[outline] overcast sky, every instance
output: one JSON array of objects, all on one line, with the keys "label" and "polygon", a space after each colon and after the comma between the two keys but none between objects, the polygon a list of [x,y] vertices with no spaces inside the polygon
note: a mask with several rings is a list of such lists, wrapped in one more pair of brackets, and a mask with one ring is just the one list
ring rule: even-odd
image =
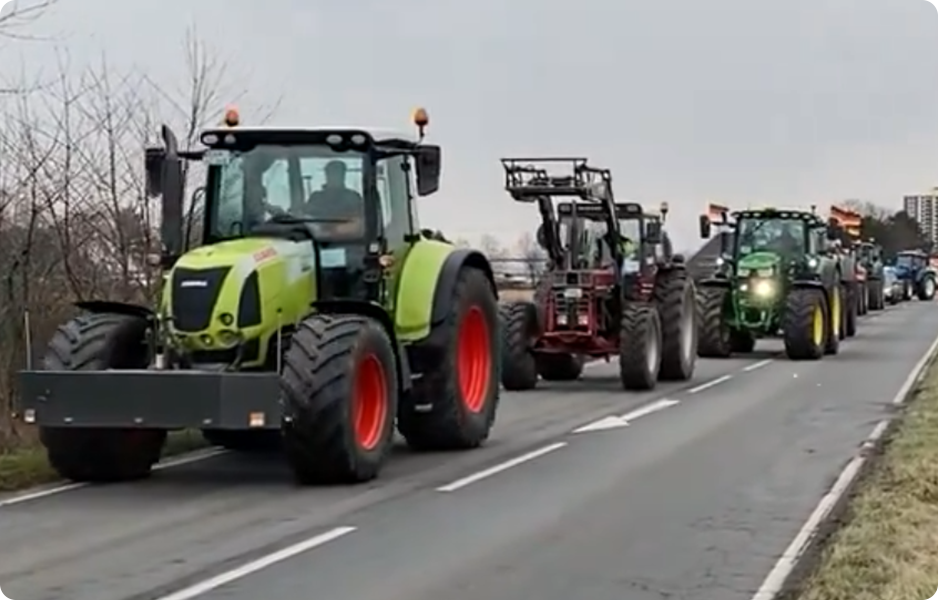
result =
[{"label": "overcast sky", "polygon": [[[508,240],[535,226],[536,209],[513,203],[502,191],[501,155],[558,153],[588,156],[597,165],[613,168],[618,198],[672,205],[672,230],[682,247],[695,243],[695,220],[709,199],[733,205],[824,205],[841,198],[863,198],[898,207],[903,194],[938,186],[938,11],[924,0],[277,0],[129,0],[63,0],[35,29],[58,38],[76,63],[97,59],[103,51],[118,67],[137,65],[168,82],[181,64],[181,41],[188,26],[196,25],[202,38],[239,66],[239,77],[252,84],[255,101],[284,97],[274,122],[293,125],[364,124],[406,128],[412,107],[425,104],[431,115],[430,137],[445,146],[442,192],[421,202],[422,224],[472,238],[488,231]],[[54,62],[51,44],[5,44],[2,69],[19,68],[21,57],[32,70]]]}]

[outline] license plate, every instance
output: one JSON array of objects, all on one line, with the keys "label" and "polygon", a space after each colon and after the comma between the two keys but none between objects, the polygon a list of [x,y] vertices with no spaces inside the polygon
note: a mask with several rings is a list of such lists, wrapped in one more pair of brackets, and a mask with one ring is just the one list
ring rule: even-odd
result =
[{"label": "license plate", "polygon": [[582,289],[578,288],[569,288],[564,290],[564,297],[568,299],[580,299],[582,296]]}]

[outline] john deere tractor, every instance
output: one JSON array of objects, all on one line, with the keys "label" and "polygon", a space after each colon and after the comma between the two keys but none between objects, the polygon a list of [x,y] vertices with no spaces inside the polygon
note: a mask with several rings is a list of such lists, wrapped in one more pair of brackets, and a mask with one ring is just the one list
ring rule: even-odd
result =
[{"label": "john deere tractor", "polygon": [[[498,405],[498,306],[491,266],[483,254],[454,246],[417,228],[414,199],[437,192],[441,168],[441,148],[423,142],[426,112],[414,113],[419,135],[382,133],[362,128],[240,128],[236,114],[228,114],[225,126],[201,133],[202,149],[183,152],[169,128],[162,129],[163,146],[146,150],[147,190],[162,201],[165,286],[157,307],[138,306],[107,300],[80,303],[81,315],[61,325],[49,344],[41,369],[21,373],[22,397],[18,411],[28,423],[37,423],[51,463],[62,476],[77,481],[118,481],[146,477],[160,454],[168,431],[189,428],[202,429],[208,438],[243,447],[256,438],[277,437],[299,483],[364,481],[376,477],[391,449],[394,427],[416,449],[466,449],[478,446],[489,436]],[[189,248],[183,229],[184,161],[201,161],[205,166],[203,231]]]},{"label": "john deere tractor", "polygon": [[[725,241],[719,269],[715,275],[699,283],[699,323],[698,346],[700,356],[719,358],[753,351],[758,338],[782,336],[788,358],[795,360],[816,360],[827,354],[836,354],[844,334],[843,290],[837,262],[826,255],[829,236],[827,225],[811,211],[764,209],[742,211],[727,215],[717,224]],[[701,237],[710,239],[712,224],[709,214],[700,218]]]}]

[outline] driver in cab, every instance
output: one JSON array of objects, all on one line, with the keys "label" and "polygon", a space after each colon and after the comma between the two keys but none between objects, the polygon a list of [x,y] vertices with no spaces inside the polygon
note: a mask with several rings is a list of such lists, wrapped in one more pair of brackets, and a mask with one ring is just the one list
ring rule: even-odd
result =
[{"label": "driver in cab", "polygon": [[321,189],[312,193],[309,197],[302,212],[310,217],[333,221],[321,223],[321,227],[331,234],[345,237],[362,235],[364,228],[364,201],[360,193],[346,186],[347,166],[343,161],[333,160],[326,164],[324,170],[325,182]]}]

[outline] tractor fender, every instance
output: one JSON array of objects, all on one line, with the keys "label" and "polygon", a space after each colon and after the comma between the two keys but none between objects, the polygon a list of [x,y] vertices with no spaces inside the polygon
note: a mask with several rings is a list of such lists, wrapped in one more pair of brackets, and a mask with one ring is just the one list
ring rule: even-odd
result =
[{"label": "tractor fender", "polygon": [[464,266],[475,268],[483,272],[489,281],[497,300],[497,290],[491,265],[487,259],[481,252],[471,249],[459,248],[450,253],[446,258],[439,273],[434,292],[431,316],[431,328],[434,328],[443,322],[448,316],[450,309],[449,303],[456,285],[459,273]]},{"label": "tractor fender", "polygon": [[97,314],[109,313],[141,318],[148,321],[154,318],[155,314],[153,310],[145,306],[136,304],[117,301],[99,300],[74,302],[74,306],[85,311]]},{"label": "tractor fender", "polygon": [[312,307],[316,312],[324,314],[348,314],[359,315],[373,319],[380,324],[391,341],[395,351],[395,356],[399,377],[399,389],[403,394],[410,390],[412,381],[410,364],[407,355],[396,334],[393,320],[386,310],[380,306],[369,302],[352,300],[321,300],[313,303]]}]

